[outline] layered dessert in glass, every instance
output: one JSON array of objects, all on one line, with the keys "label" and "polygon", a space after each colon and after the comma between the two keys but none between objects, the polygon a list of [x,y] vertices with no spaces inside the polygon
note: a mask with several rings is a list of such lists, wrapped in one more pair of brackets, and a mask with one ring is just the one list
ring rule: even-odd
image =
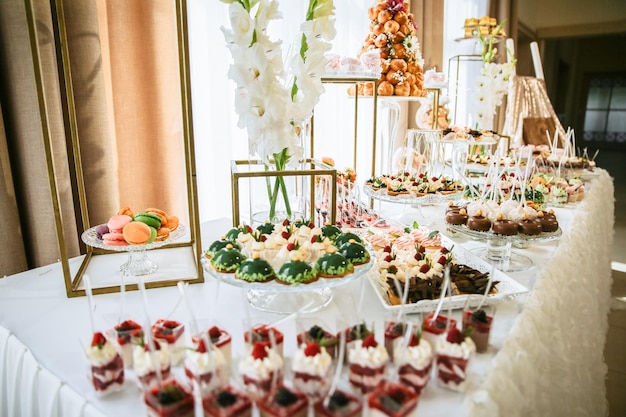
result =
[{"label": "layered dessert in glass", "polygon": [[193,417],[195,413],[194,406],[194,400],[192,394],[185,389],[177,380],[168,380],[158,384],[145,392],[144,397],[144,401],[146,405],[148,417]]},{"label": "layered dessert in glass", "polygon": [[338,390],[331,395],[331,396],[327,404],[325,404],[325,398],[322,398],[314,404],[314,417],[352,417],[361,416],[362,412],[362,401],[356,397],[348,393]]},{"label": "layered dessert in glass", "polygon": [[437,346],[438,340],[444,337],[447,329],[452,327],[456,327],[457,321],[453,318],[448,318],[447,316],[439,314],[433,321],[434,313],[429,313],[423,322],[422,327],[422,337],[433,347]]},{"label": "layered dessert in glass", "polygon": [[462,328],[464,333],[470,336],[476,347],[476,352],[486,352],[489,345],[489,340],[494,310],[492,306],[485,306],[477,310],[466,309],[463,313]]},{"label": "layered dessert in glass", "polygon": [[211,395],[203,399],[202,406],[203,404],[204,417],[250,417],[252,414],[252,402],[248,395],[235,389],[231,385],[215,392]]},{"label": "layered dessert in glass", "polygon": [[292,360],[293,382],[294,387],[305,394],[310,398],[317,399],[326,395],[330,389],[332,377],[332,359],[324,347],[319,345],[315,342],[310,342],[300,346],[300,348],[296,351]]},{"label": "layered dessert in glass", "polygon": [[386,366],[389,361],[389,356],[383,344],[379,344],[376,340],[373,333],[362,340],[357,340],[353,348],[349,350],[348,354],[349,374],[349,381],[354,388],[359,390],[364,394],[372,391],[383,381],[386,369]]},{"label": "layered dessert in glass", "polygon": [[338,337],[322,327],[317,325],[313,325],[308,329],[297,334],[297,346],[311,342],[316,342],[318,345],[323,346],[331,357],[335,358],[337,355]]},{"label": "layered dessert in glass", "polygon": [[152,326],[153,337],[161,343],[167,343],[172,365],[176,366],[182,361],[185,356],[185,341],[183,336],[184,332],[184,325],[180,322],[173,320],[158,319]]},{"label": "layered dessert in glass", "polygon": [[187,356],[184,362],[184,371],[191,385],[198,390],[200,397],[204,398],[220,388],[228,385],[229,375],[226,362],[220,350],[206,345],[205,340],[200,340],[197,347],[188,351]]},{"label": "layered dessert in glass", "polygon": [[412,334],[411,339],[408,344],[402,343],[396,343],[394,351],[394,361],[398,374],[399,382],[412,389],[417,393],[420,394],[430,380],[433,360],[434,356],[432,348],[430,344],[417,332]]},{"label": "layered dessert in glass", "polygon": [[[222,355],[229,367],[232,362],[232,338],[229,332],[222,328],[217,326],[211,326],[207,331],[208,336],[213,346],[221,351]],[[196,347],[201,339],[201,335],[199,334],[192,337],[192,342]]]},{"label": "layered dessert in glass", "polygon": [[239,372],[242,377],[244,385],[249,395],[255,400],[259,399],[267,395],[271,391],[272,387],[282,383],[283,373],[283,361],[281,356],[273,349],[269,347],[263,342],[256,342],[239,364]]},{"label": "layered dessert in glass", "polygon": [[93,335],[91,343],[86,349],[86,354],[90,368],[90,379],[95,390],[98,395],[105,395],[122,389],[124,382],[124,365],[123,360],[114,343],[109,340],[100,332],[97,332]]},{"label": "layered dessert in glass", "polygon": [[143,327],[134,321],[129,319],[121,322],[113,327],[110,333],[116,339],[121,351],[125,368],[132,368],[133,364],[133,343],[140,339],[143,339]]},{"label": "layered dessert in glass", "polygon": [[476,349],[474,343],[471,338],[466,336],[456,327],[452,327],[448,331],[446,338],[440,338],[435,348],[436,354],[437,377],[439,382],[443,387],[456,391],[464,391],[467,383],[467,371],[470,358]]},{"label": "layered dessert in glass", "polygon": [[283,358],[283,345],[284,337],[282,332],[275,328],[264,324],[262,324],[249,328],[244,334],[244,340],[246,344],[253,345],[257,343],[261,343],[268,347],[272,347],[272,343],[270,334],[273,334],[274,342],[275,346],[272,348]]},{"label": "layered dessert in glass", "polygon": [[419,395],[412,390],[400,384],[385,382],[379,386],[376,390],[369,395],[368,402],[370,412],[369,415],[374,416],[401,417],[407,416],[412,414],[416,411]]},{"label": "layered dessert in glass", "polygon": [[170,356],[167,344],[162,344],[156,341],[151,341],[154,345],[154,350],[150,349],[149,343],[142,343],[134,346],[133,351],[133,366],[137,377],[137,381],[140,387],[145,391],[152,389],[159,386],[159,377],[157,373],[157,368],[160,373],[161,381],[166,380],[170,378],[171,369]]},{"label": "layered dessert in glass", "polygon": [[281,385],[257,403],[258,410],[261,417],[306,417],[308,410],[308,400],[306,395],[296,390],[291,389]]}]

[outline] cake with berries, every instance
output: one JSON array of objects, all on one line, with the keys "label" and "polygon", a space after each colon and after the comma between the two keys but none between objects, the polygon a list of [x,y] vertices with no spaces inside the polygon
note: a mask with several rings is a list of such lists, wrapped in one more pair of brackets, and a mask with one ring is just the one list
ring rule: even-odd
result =
[{"label": "cake with berries", "polygon": [[473,311],[468,310],[463,312],[462,328],[464,333],[469,333],[471,338],[475,345],[477,352],[486,352],[489,344],[489,339],[493,317],[493,316],[487,314],[487,312],[484,308]]},{"label": "cake with berries", "polygon": [[314,342],[321,346],[323,346],[331,357],[336,358],[337,354],[338,337],[318,325],[313,325],[307,330],[297,334],[296,341],[298,346],[312,342]]},{"label": "cake with berries", "polygon": [[[274,327],[263,324],[259,324],[249,329],[244,334],[244,339],[245,343],[251,346],[257,343],[261,343],[269,348],[272,348],[283,358],[283,353],[284,335],[281,331]],[[274,340],[272,342],[272,336]]]},{"label": "cake with berries", "polygon": [[368,396],[368,403],[371,415],[376,416],[399,417],[407,416],[413,413],[417,406],[419,395],[412,390],[400,384],[390,382],[386,382],[380,386]]},{"label": "cake with berries", "polygon": [[332,375],[332,358],[328,353],[324,347],[313,341],[302,345],[296,351],[292,360],[293,382],[294,387],[305,394],[310,398],[316,399],[325,396],[328,392],[330,388]]},{"label": "cake with berries", "polygon": [[354,347],[348,351],[349,375],[349,383],[364,394],[372,391],[383,381],[386,369],[386,366],[389,361],[389,356],[384,346],[376,341],[375,337],[372,333],[364,339],[356,341]]},{"label": "cake with berries", "polygon": [[175,380],[169,380],[146,391],[144,395],[144,401],[146,405],[147,413],[148,417],[193,417],[195,413],[194,406],[194,400],[192,394],[185,389],[185,387]]},{"label": "cake with berries", "polygon": [[160,342],[167,343],[172,365],[176,366],[181,362],[185,355],[185,341],[183,336],[184,332],[184,327],[183,323],[173,320],[158,319],[152,326],[153,337]]},{"label": "cake with berries", "polygon": [[[224,329],[217,326],[213,326],[208,329],[207,333],[211,343],[215,348],[220,350],[225,360],[228,368],[232,361],[232,338],[229,332]],[[201,335],[196,335],[192,337],[192,342],[196,348],[199,343],[201,339]]]},{"label": "cake with berries", "polygon": [[435,319],[434,317],[434,313],[429,313],[423,322],[422,327],[422,337],[433,347],[437,346],[438,340],[444,336],[448,328],[457,326],[457,321],[453,318],[448,318],[447,316],[439,314]]},{"label": "cake with berries", "polygon": [[314,417],[354,417],[361,416],[362,412],[362,401],[348,393],[337,389],[328,399],[327,402],[325,397],[317,401],[314,405]]},{"label": "cake with berries", "polygon": [[184,372],[191,386],[197,387],[200,396],[204,398],[218,389],[227,385],[229,377],[227,364],[220,350],[211,346],[207,346],[205,339],[201,339],[196,348],[188,351],[184,364]]},{"label": "cake with berries", "polygon": [[153,339],[154,351],[150,348],[149,343],[141,343],[135,346],[133,350],[133,365],[139,387],[145,390],[149,390],[153,388],[158,387],[159,379],[157,371],[160,372],[161,380],[166,380],[170,377],[171,369],[171,365],[169,352],[167,343],[162,344]]},{"label": "cake with berries", "polygon": [[396,343],[394,350],[394,362],[398,371],[399,382],[410,388],[420,394],[429,381],[434,357],[431,345],[421,337],[421,332],[417,331],[412,334],[408,344],[400,343]]},{"label": "cake with berries", "polygon": [[250,417],[252,414],[252,401],[246,394],[237,390],[231,386],[228,386],[203,399],[203,405],[204,417]]},{"label": "cake with berries", "polygon": [[259,411],[260,417],[306,417],[308,410],[308,400],[305,394],[296,390],[288,388],[285,386],[281,385],[260,401],[257,405]]},{"label": "cake with berries", "polygon": [[437,377],[439,382],[442,386],[455,391],[465,391],[467,380],[467,369],[470,357],[475,352],[476,348],[474,343],[471,338],[463,334],[455,325],[448,330],[445,338],[443,337],[438,340],[435,348],[436,356]]},{"label": "cake with berries", "polygon": [[133,364],[133,354],[132,345],[134,341],[143,340],[143,327],[133,320],[126,320],[116,325],[115,325],[112,331],[122,352],[122,357],[126,368],[132,368]]},{"label": "cake with berries", "polygon": [[121,389],[124,383],[124,365],[123,360],[114,343],[110,341],[100,332],[95,332],[90,343],[86,350],[86,355],[89,363],[91,380],[93,387],[98,395],[105,395]]},{"label": "cake with berries", "polygon": [[269,394],[273,387],[281,384],[283,376],[283,361],[281,356],[273,349],[261,342],[256,342],[250,350],[244,357],[239,364],[239,372],[242,377],[244,385],[249,395],[254,399],[259,399],[264,397]]},{"label": "cake with berries", "polygon": [[[367,10],[370,21],[370,31],[367,35],[362,48],[361,55],[377,52],[380,56],[381,75],[378,81],[377,94],[381,96],[424,96],[426,92],[424,85],[423,59],[421,53],[417,36],[417,27],[415,23],[413,14],[409,12],[409,2],[401,0],[379,0]],[[373,95],[374,83],[365,83],[358,86],[358,94]]]}]

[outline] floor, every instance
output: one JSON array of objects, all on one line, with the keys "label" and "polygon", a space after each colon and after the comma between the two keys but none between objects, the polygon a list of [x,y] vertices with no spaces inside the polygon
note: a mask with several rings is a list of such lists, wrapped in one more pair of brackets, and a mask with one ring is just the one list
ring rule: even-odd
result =
[{"label": "floor", "polygon": [[609,326],[604,353],[609,370],[606,384],[609,407],[609,417],[621,417],[626,416],[626,268],[626,163],[626,152],[601,152],[597,159],[598,166],[605,168],[614,177],[615,193],[615,229],[613,253],[614,268],[613,272],[612,307],[609,317]]}]

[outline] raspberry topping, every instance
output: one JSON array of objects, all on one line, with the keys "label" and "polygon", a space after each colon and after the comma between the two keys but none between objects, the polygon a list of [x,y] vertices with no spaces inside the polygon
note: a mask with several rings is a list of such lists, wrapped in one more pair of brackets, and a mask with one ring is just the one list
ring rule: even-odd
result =
[{"label": "raspberry topping", "polygon": [[423,264],[420,268],[420,273],[425,273],[429,271],[430,270],[430,266],[427,264]]},{"label": "raspberry topping", "polygon": [[196,350],[197,350],[198,353],[205,353],[207,352],[207,348],[204,339],[201,339]]},{"label": "raspberry topping", "polygon": [[456,327],[452,327],[448,332],[446,339],[449,343],[451,343],[460,344],[464,342],[465,338],[461,331]]},{"label": "raspberry topping", "polygon": [[390,245],[386,245],[384,248],[384,252],[389,253],[391,253],[391,247]]},{"label": "raspberry topping", "polygon": [[265,344],[257,342],[258,343],[255,343],[251,353],[252,357],[257,360],[261,360],[267,357],[268,355]]},{"label": "raspberry topping", "polygon": [[106,342],[106,339],[104,335],[100,332],[96,332],[93,336],[91,343],[92,348],[93,347],[97,346],[101,350],[103,346]]},{"label": "raspberry topping", "polygon": [[294,250],[295,248],[295,247],[294,243],[288,243],[286,247],[287,250],[290,251]]},{"label": "raspberry topping", "polygon": [[378,342],[376,340],[374,335],[372,334],[370,335],[369,335],[363,340],[362,345],[363,347],[367,348],[371,347],[375,348],[378,346]]},{"label": "raspberry topping", "polygon": [[281,235],[284,239],[288,239],[290,236],[290,235],[287,231],[283,231],[281,234]]},{"label": "raspberry topping", "polygon": [[313,342],[310,342],[305,346],[304,351],[305,356],[310,357],[312,357],[317,355],[322,352],[321,351],[320,347],[317,343]]},{"label": "raspberry topping", "polygon": [[449,251],[446,247],[442,247],[440,250],[441,253],[443,254],[447,254]]},{"label": "raspberry topping", "polygon": [[221,336],[221,332],[219,328],[216,326],[212,326],[208,331],[208,333],[212,341],[216,341]]},{"label": "raspberry topping", "polygon": [[284,226],[286,226],[290,224],[290,221],[287,219],[285,219],[282,224]]},{"label": "raspberry topping", "polygon": [[443,254],[438,260],[438,262],[439,264],[444,265],[446,264],[447,259]]},{"label": "raspberry topping", "polygon": [[391,262],[392,260],[393,259],[391,255],[387,255],[384,260],[387,262]]}]

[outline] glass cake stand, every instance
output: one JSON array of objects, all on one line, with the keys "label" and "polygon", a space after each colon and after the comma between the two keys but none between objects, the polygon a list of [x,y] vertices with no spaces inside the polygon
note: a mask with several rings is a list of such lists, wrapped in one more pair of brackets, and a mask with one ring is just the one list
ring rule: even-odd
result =
[{"label": "glass cake stand", "polygon": [[375,261],[375,256],[370,252],[370,261],[366,264],[355,266],[354,272],[343,277],[337,278],[320,278],[316,281],[308,284],[300,284],[288,285],[279,283],[274,280],[263,283],[252,283],[235,278],[234,273],[222,273],[215,270],[211,267],[209,259],[203,255],[201,261],[205,271],[210,275],[224,283],[245,289],[248,302],[253,307],[262,311],[284,314],[297,312],[304,313],[312,313],[323,309],[332,301],[333,295],[332,288],[343,285],[366,276],[373,266]]},{"label": "glass cake stand", "polygon": [[139,276],[148,275],[158,270],[159,265],[147,256],[147,251],[159,248],[181,238],[185,232],[184,225],[180,225],[170,234],[169,238],[163,241],[156,241],[150,244],[117,246],[107,245],[97,237],[96,230],[97,226],[91,228],[85,231],[81,236],[82,241],[86,244],[92,247],[115,252],[128,252],[128,259],[119,267],[119,271],[126,276]]},{"label": "glass cake stand", "polygon": [[484,232],[472,230],[464,225],[454,225],[446,224],[447,228],[452,231],[458,233],[468,236],[476,240],[484,240],[488,245],[484,248],[476,248],[470,251],[502,271],[507,272],[516,272],[528,269],[533,266],[533,262],[531,258],[511,250],[512,244],[519,244],[523,246],[532,243],[552,241],[558,239],[562,236],[562,231],[559,227],[556,232],[543,232],[537,235],[526,235],[520,234],[512,236],[505,236],[496,234],[491,231]]}]

